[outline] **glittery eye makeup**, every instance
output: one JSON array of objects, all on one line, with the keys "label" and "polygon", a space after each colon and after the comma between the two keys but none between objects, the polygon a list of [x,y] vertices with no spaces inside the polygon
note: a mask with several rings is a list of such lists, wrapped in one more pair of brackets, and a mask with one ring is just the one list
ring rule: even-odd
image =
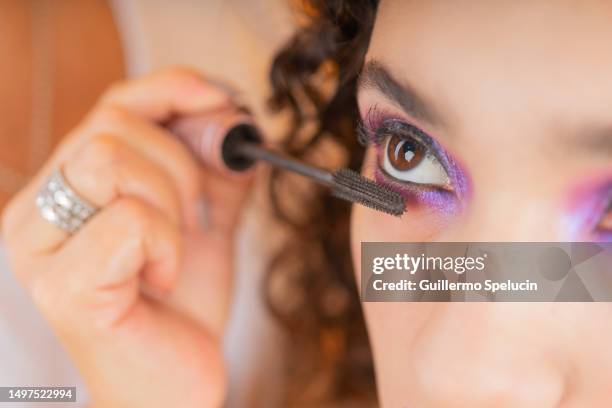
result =
[{"label": "glittery eye makeup", "polygon": [[568,239],[579,240],[588,240],[609,242],[612,241],[612,177],[603,177],[574,189],[570,195],[568,210],[563,219],[563,226],[564,232]]},{"label": "glittery eye makeup", "polygon": [[374,175],[377,181],[397,191],[406,197],[409,204],[424,205],[436,209],[454,213],[460,210],[467,190],[466,179],[456,162],[436,140],[416,126],[401,119],[386,114],[376,107],[372,107],[365,116],[358,131],[360,141],[364,144],[371,145],[376,151],[377,163]]}]

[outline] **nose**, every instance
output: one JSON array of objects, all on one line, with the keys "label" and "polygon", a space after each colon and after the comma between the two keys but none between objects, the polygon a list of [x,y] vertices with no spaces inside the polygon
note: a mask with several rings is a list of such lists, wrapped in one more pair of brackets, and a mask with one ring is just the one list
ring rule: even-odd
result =
[{"label": "nose", "polygon": [[[410,369],[412,402],[409,407],[510,407],[537,408],[558,407],[564,397],[565,380],[558,361],[553,360],[554,351],[530,339],[530,334],[519,330],[508,330],[507,317],[528,312],[531,305],[515,304],[450,304],[441,308],[434,319],[430,321],[416,339]],[[440,333],[454,333],[451,339]]]}]

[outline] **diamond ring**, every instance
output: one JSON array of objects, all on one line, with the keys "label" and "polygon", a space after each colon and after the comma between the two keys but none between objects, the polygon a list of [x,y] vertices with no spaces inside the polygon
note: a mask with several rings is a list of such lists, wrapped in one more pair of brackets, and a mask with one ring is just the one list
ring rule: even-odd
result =
[{"label": "diamond ring", "polygon": [[91,217],[98,211],[98,208],[81,197],[70,187],[60,170],[55,170],[38,193],[36,197],[36,204],[40,211],[42,217],[61,229],[70,233],[74,233]]}]

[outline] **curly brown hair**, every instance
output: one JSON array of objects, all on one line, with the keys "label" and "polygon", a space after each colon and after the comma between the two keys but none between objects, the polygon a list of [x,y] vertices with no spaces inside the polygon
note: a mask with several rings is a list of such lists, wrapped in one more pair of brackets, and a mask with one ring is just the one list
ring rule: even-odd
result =
[{"label": "curly brown hair", "polygon": [[[288,333],[292,352],[287,364],[288,384],[285,400],[291,406],[320,406],[326,403],[355,403],[375,400],[374,370],[368,339],[353,272],[349,237],[350,205],[329,196],[325,190],[312,186],[305,190],[296,188],[295,179],[285,173],[273,171],[270,178],[269,190],[274,215],[288,230],[288,240],[272,261],[265,282],[266,299],[272,314]],[[281,146],[286,152],[305,161],[313,160],[312,152],[328,149],[330,143],[339,150],[340,165],[359,170],[365,152],[357,141],[355,131],[358,114],[356,99],[357,80],[368,46],[378,4],[378,0],[306,0],[301,3],[307,20],[275,57],[270,74],[273,91],[270,103],[273,110],[290,112],[291,127]],[[292,210],[282,198],[289,196],[299,201],[299,211]],[[280,282],[289,290],[274,291]]]}]

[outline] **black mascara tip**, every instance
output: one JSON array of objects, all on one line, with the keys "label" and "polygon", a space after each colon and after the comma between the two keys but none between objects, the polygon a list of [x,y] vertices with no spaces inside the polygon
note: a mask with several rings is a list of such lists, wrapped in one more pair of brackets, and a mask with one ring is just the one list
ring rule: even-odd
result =
[{"label": "black mascara tip", "polygon": [[355,171],[348,169],[341,169],[333,173],[333,183],[331,187],[332,194],[337,197],[351,202],[358,203],[367,207],[396,216],[401,216],[405,211],[405,200],[403,196],[396,192],[386,187],[365,178]]}]

